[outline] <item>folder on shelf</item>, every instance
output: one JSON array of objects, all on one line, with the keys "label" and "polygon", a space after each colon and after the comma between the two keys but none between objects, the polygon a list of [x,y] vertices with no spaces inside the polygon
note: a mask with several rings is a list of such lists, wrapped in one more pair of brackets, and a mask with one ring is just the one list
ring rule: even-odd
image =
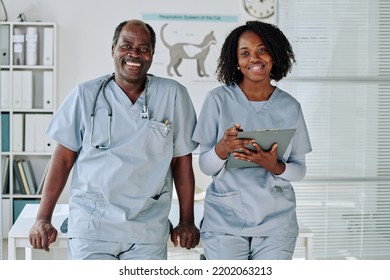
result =
[{"label": "folder on shelf", "polygon": [[31,114],[27,113],[29,114],[25,114],[24,147],[25,152],[52,152],[54,144],[53,140],[44,133],[49,124],[52,118],[52,114]]},{"label": "folder on shelf", "polygon": [[43,114],[36,114],[35,117],[35,122],[34,126],[35,130],[35,137],[34,141],[35,145],[35,151],[38,152],[44,152],[45,142],[45,130],[47,125],[45,123],[45,115]]},{"label": "folder on shelf", "polygon": [[40,203],[40,199],[28,199],[22,198],[24,199],[14,199],[13,202],[13,208],[12,206],[13,212],[12,216],[13,218],[13,223],[15,223],[17,219],[26,205],[29,204],[38,204]]},{"label": "folder on shelf", "polygon": [[4,152],[9,152],[10,150],[10,114],[7,112],[3,112],[5,113],[1,113],[1,151]]},{"label": "folder on shelf", "polygon": [[52,66],[54,63],[54,31],[53,27],[44,27],[43,32],[43,65],[48,66]]},{"label": "folder on shelf", "polygon": [[16,182],[14,179],[14,183],[13,185],[14,187],[13,192],[15,194],[26,194],[24,189],[23,184],[22,178],[20,172],[18,168],[18,162],[15,160],[14,159],[13,165],[14,177],[16,178]]},{"label": "folder on shelf", "polygon": [[22,184],[22,189],[23,189],[25,194],[28,195],[32,194],[31,193],[28,184],[26,174],[23,167],[23,161],[25,160],[18,160],[17,163],[17,167],[21,178]]},{"label": "folder on shelf", "polygon": [[42,190],[43,190],[44,183],[46,179],[51,160],[49,159],[47,163],[44,171],[39,184],[38,185],[37,189],[36,194],[42,194]]},{"label": "folder on shelf", "polygon": [[42,121],[43,125],[42,129],[42,133],[44,144],[44,152],[53,152],[54,150],[54,142],[52,138],[45,133],[45,132],[51,121],[53,116],[52,114],[43,114]]},{"label": "folder on shelf", "polygon": [[35,145],[35,151],[38,152],[44,152],[45,140],[45,130],[46,126],[43,122],[44,118],[43,114],[37,114],[35,117],[35,141],[34,139]]},{"label": "folder on shelf", "polygon": [[0,43],[1,57],[0,64],[3,65],[9,65],[10,63],[10,46],[9,42],[10,34],[10,27],[6,25],[1,25],[0,28],[0,39],[1,37]]},{"label": "folder on shelf", "polygon": [[23,74],[21,70],[15,70],[14,72],[13,70],[13,75],[12,84],[13,88],[12,97],[12,105],[13,109],[21,109],[22,107],[22,102],[23,82]]},{"label": "folder on shelf", "polygon": [[25,174],[27,182],[28,187],[30,194],[36,194],[37,188],[37,184],[35,176],[33,170],[32,165],[30,160],[27,159],[22,161],[23,170]]},{"label": "folder on shelf", "polygon": [[10,89],[11,91],[10,83],[11,79],[10,78],[10,71],[6,70],[1,70],[0,73],[1,74],[0,79],[0,97],[1,95],[0,105],[2,109],[10,109]]},{"label": "folder on shelf", "polygon": [[25,109],[32,109],[33,107],[33,75],[32,71],[22,71],[22,108]]},{"label": "folder on shelf", "polygon": [[22,152],[23,150],[23,143],[24,119],[24,115],[22,114],[13,114],[12,117],[12,150],[15,152]]},{"label": "folder on shelf", "polygon": [[9,165],[9,160],[10,160],[8,156],[6,157],[5,157],[2,163],[2,194],[9,194],[9,172],[10,174]]},{"label": "folder on shelf", "polygon": [[26,29],[25,40],[26,38],[26,65],[37,65],[38,63],[38,28],[35,26],[28,26]]},{"label": "folder on shelf", "polygon": [[16,65],[25,65],[25,32],[24,28],[20,27],[14,27],[12,41],[13,39],[13,64]]},{"label": "folder on shelf", "polygon": [[35,135],[36,115],[34,114],[25,114],[25,121],[24,140],[24,150],[27,152],[34,152],[35,150],[35,140],[36,136]]},{"label": "folder on shelf", "polygon": [[[12,227],[11,220],[11,212],[10,214],[11,205],[10,201],[12,201],[8,198],[3,198],[2,203],[2,213],[3,237],[9,236],[8,235],[8,233],[11,227]],[[4,251],[4,246],[3,248],[3,253]]]},{"label": "folder on shelf", "polygon": [[53,109],[54,86],[54,73],[51,71],[44,71],[43,74],[43,108],[46,109]]}]

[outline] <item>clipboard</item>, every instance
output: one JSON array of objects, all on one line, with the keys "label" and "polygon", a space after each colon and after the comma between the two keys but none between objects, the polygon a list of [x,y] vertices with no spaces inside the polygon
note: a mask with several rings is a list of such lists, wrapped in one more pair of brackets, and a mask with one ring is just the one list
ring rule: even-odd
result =
[{"label": "clipboard", "polygon": [[[286,150],[291,141],[291,140],[295,133],[296,129],[260,129],[253,131],[247,131],[239,132],[237,138],[248,138],[255,139],[255,142],[261,146],[263,150],[269,151],[275,142],[278,144],[277,156],[279,161],[281,161]],[[239,160],[234,158],[233,154],[230,154],[226,164],[226,169],[232,168],[255,167],[260,167],[256,163]],[[254,150],[254,146],[250,145],[246,147],[253,150]]]}]

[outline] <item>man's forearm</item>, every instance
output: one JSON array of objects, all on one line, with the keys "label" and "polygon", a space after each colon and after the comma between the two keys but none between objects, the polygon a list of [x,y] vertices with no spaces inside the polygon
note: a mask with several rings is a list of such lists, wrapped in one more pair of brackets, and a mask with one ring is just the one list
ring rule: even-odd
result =
[{"label": "man's forearm", "polygon": [[173,176],[174,180],[180,207],[180,222],[189,221],[187,222],[194,223],[194,214],[193,210],[194,204],[194,198],[195,180],[192,165],[192,154],[187,154],[189,155],[174,158],[172,162]]}]

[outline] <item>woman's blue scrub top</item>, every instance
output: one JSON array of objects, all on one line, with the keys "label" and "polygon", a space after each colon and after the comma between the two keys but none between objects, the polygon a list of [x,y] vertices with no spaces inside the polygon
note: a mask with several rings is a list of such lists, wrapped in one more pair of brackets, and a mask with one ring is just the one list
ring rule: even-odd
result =
[{"label": "woman's blue scrub top", "polygon": [[[140,113],[145,100],[145,90],[134,105],[113,79],[108,83],[105,89],[106,102],[101,91],[96,103],[93,134],[91,138],[91,116],[98,88],[107,76],[79,84],[66,98],[55,115],[47,130],[47,134],[60,144],[79,154],[73,167],[69,203],[70,211],[68,237],[74,237],[117,242],[140,243],[167,243],[169,232],[169,224],[168,217],[171,205],[173,179],[170,166],[172,158],[186,155],[192,152],[198,145],[191,138],[196,122],[196,114],[186,88],[173,80],[150,76],[147,93],[147,103],[149,111],[149,119],[142,119]],[[95,145],[108,144],[108,133],[111,133],[111,145],[106,149],[96,149]],[[108,114],[110,105],[112,109],[112,119],[110,128]]]},{"label": "woman's blue scrub top", "polygon": [[[227,169],[223,168],[213,176],[213,180],[206,192],[203,222],[201,228],[201,232],[206,232],[258,237],[269,236],[297,236],[298,231],[295,194],[291,184],[261,167]],[[225,130],[230,127],[232,123],[240,123],[243,130],[249,130],[278,128],[280,129],[295,128],[296,132],[282,160],[287,162],[290,155],[302,155],[311,151],[311,145],[308,133],[300,105],[292,96],[277,87],[260,111],[256,111],[239,87],[235,84],[230,86],[223,85],[212,90],[207,96],[202,107],[192,140],[212,149],[223,136]]]}]

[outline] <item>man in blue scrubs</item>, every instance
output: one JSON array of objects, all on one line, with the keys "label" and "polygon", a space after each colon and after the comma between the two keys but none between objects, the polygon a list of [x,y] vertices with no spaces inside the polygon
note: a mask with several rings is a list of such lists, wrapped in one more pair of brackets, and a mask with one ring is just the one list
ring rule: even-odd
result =
[{"label": "man in blue scrubs", "polygon": [[30,242],[34,248],[48,250],[51,243],[55,241],[57,232],[51,223],[51,215],[73,167],[69,205],[70,209],[67,235],[69,239],[69,259],[167,259],[167,244],[170,228],[169,217],[174,181],[180,204],[180,222],[171,232],[171,239],[175,246],[179,245],[188,249],[195,247],[199,241],[199,232],[194,223],[193,203],[194,191],[194,179],[191,154],[198,144],[190,139],[196,123],[196,114],[186,88],[176,81],[147,74],[152,62],[155,49],[156,38],[153,29],[142,21],[132,20],[121,23],[115,30],[112,47],[115,73],[79,84],[66,98],[46,131],[58,144],[53,155],[35,224],[30,231]]}]

